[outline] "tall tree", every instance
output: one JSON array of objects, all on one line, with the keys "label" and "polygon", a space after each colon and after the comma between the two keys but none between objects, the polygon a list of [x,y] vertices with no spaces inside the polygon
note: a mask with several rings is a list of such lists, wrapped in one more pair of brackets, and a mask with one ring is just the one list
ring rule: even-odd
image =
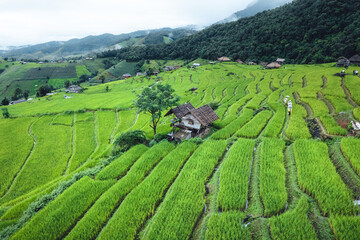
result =
[{"label": "tall tree", "polygon": [[149,126],[154,129],[154,136],[156,133],[156,129],[162,115],[162,111],[172,107],[172,106],[176,105],[179,100],[179,96],[175,95],[174,91],[169,84],[164,85],[158,84],[151,87],[145,88],[135,101],[135,104],[139,112],[142,112],[151,114],[152,125]]}]

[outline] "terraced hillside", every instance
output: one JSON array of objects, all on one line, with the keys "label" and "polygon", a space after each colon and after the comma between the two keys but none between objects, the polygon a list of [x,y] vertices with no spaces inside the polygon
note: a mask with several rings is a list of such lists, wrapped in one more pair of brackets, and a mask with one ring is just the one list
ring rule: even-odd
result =
[{"label": "terraced hillside", "polygon": [[[68,99],[59,94],[7,107],[12,118],[0,120],[0,239],[300,239],[357,239],[360,234],[360,208],[353,203],[360,198],[360,140],[348,126],[350,120],[360,121],[360,80],[358,76],[347,75],[343,78],[334,76],[340,69],[329,64],[319,65],[289,65],[277,70],[264,70],[257,66],[248,66],[235,63],[219,63],[191,69],[183,68],[151,78],[137,77],[90,87],[83,93]],[[169,83],[183,102],[191,102],[195,107],[217,102],[219,106],[215,111],[220,118],[214,123],[211,133],[201,141],[188,140],[178,144],[162,141],[152,146],[136,145],[122,155],[111,156],[111,150],[115,139],[126,131],[139,129],[145,131],[147,138],[151,139],[153,130],[149,126],[150,115],[138,114],[132,102],[143,87],[158,83]],[[159,124],[158,133],[170,132],[170,117],[163,117]],[[294,104],[292,114],[288,115],[283,100],[288,95]],[[346,71],[350,73],[356,68],[351,67]],[[188,90],[194,87],[198,89],[193,92]]]}]

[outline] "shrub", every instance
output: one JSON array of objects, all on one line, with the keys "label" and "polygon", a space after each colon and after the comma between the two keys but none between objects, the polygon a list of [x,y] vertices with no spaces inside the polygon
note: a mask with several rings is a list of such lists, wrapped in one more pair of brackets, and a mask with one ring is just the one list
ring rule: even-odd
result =
[{"label": "shrub", "polygon": [[145,143],[146,141],[145,133],[143,131],[139,130],[134,130],[136,131],[130,131],[123,134],[118,137],[114,142],[114,150],[117,148],[119,148],[121,152],[124,152],[131,148],[133,146],[139,144]]}]

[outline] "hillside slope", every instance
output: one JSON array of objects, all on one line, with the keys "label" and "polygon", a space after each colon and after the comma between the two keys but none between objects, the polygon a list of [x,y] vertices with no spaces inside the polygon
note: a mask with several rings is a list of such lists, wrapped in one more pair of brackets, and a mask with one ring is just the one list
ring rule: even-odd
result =
[{"label": "hillside slope", "polygon": [[164,36],[172,38],[172,40],[178,40],[194,33],[194,30],[187,28],[178,28],[174,29],[168,28],[161,28],[163,29],[149,30],[143,30],[130,33],[117,35],[109,34],[104,34],[96,36],[89,36],[79,39],[73,39],[66,41],[56,41],[44,43],[8,51],[1,51],[0,54],[5,57],[12,57],[30,59],[36,58],[37,59],[46,59],[51,60],[70,56],[85,55],[89,53],[103,51],[109,49],[117,49],[125,46],[155,44],[166,43],[163,38]]},{"label": "hillside slope", "polygon": [[125,48],[113,53],[111,53],[125,59],[156,59],[173,58],[194,59],[199,57],[209,59],[215,59],[223,55],[244,60],[261,61],[272,61],[276,57],[285,57],[289,62],[308,63],[330,62],[341,56],[350,57],[360,50],[360,6],[360,2],[356,0],[329,1],[325,0],[296,0],[291,3],[273,10],[262,12],[252,17],[241,19],[235,22],[213,26],[188,37],[167,45],[163,45],[133,48]]}]

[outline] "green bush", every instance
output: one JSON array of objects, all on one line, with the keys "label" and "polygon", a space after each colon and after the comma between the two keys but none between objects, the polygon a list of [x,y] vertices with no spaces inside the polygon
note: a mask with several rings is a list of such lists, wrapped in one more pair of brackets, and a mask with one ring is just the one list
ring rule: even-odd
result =
[{"label": "green bush", "polygon": [[121,152],[124,152],[131,148],[133,146],[138,144],[142,144],[146,142],[146,139],[145,134],[143,131],[139,130],[133,130],[135,131],[130,131],[120,135],[114,142],[114,150],[119,149],[120,149]]}]

